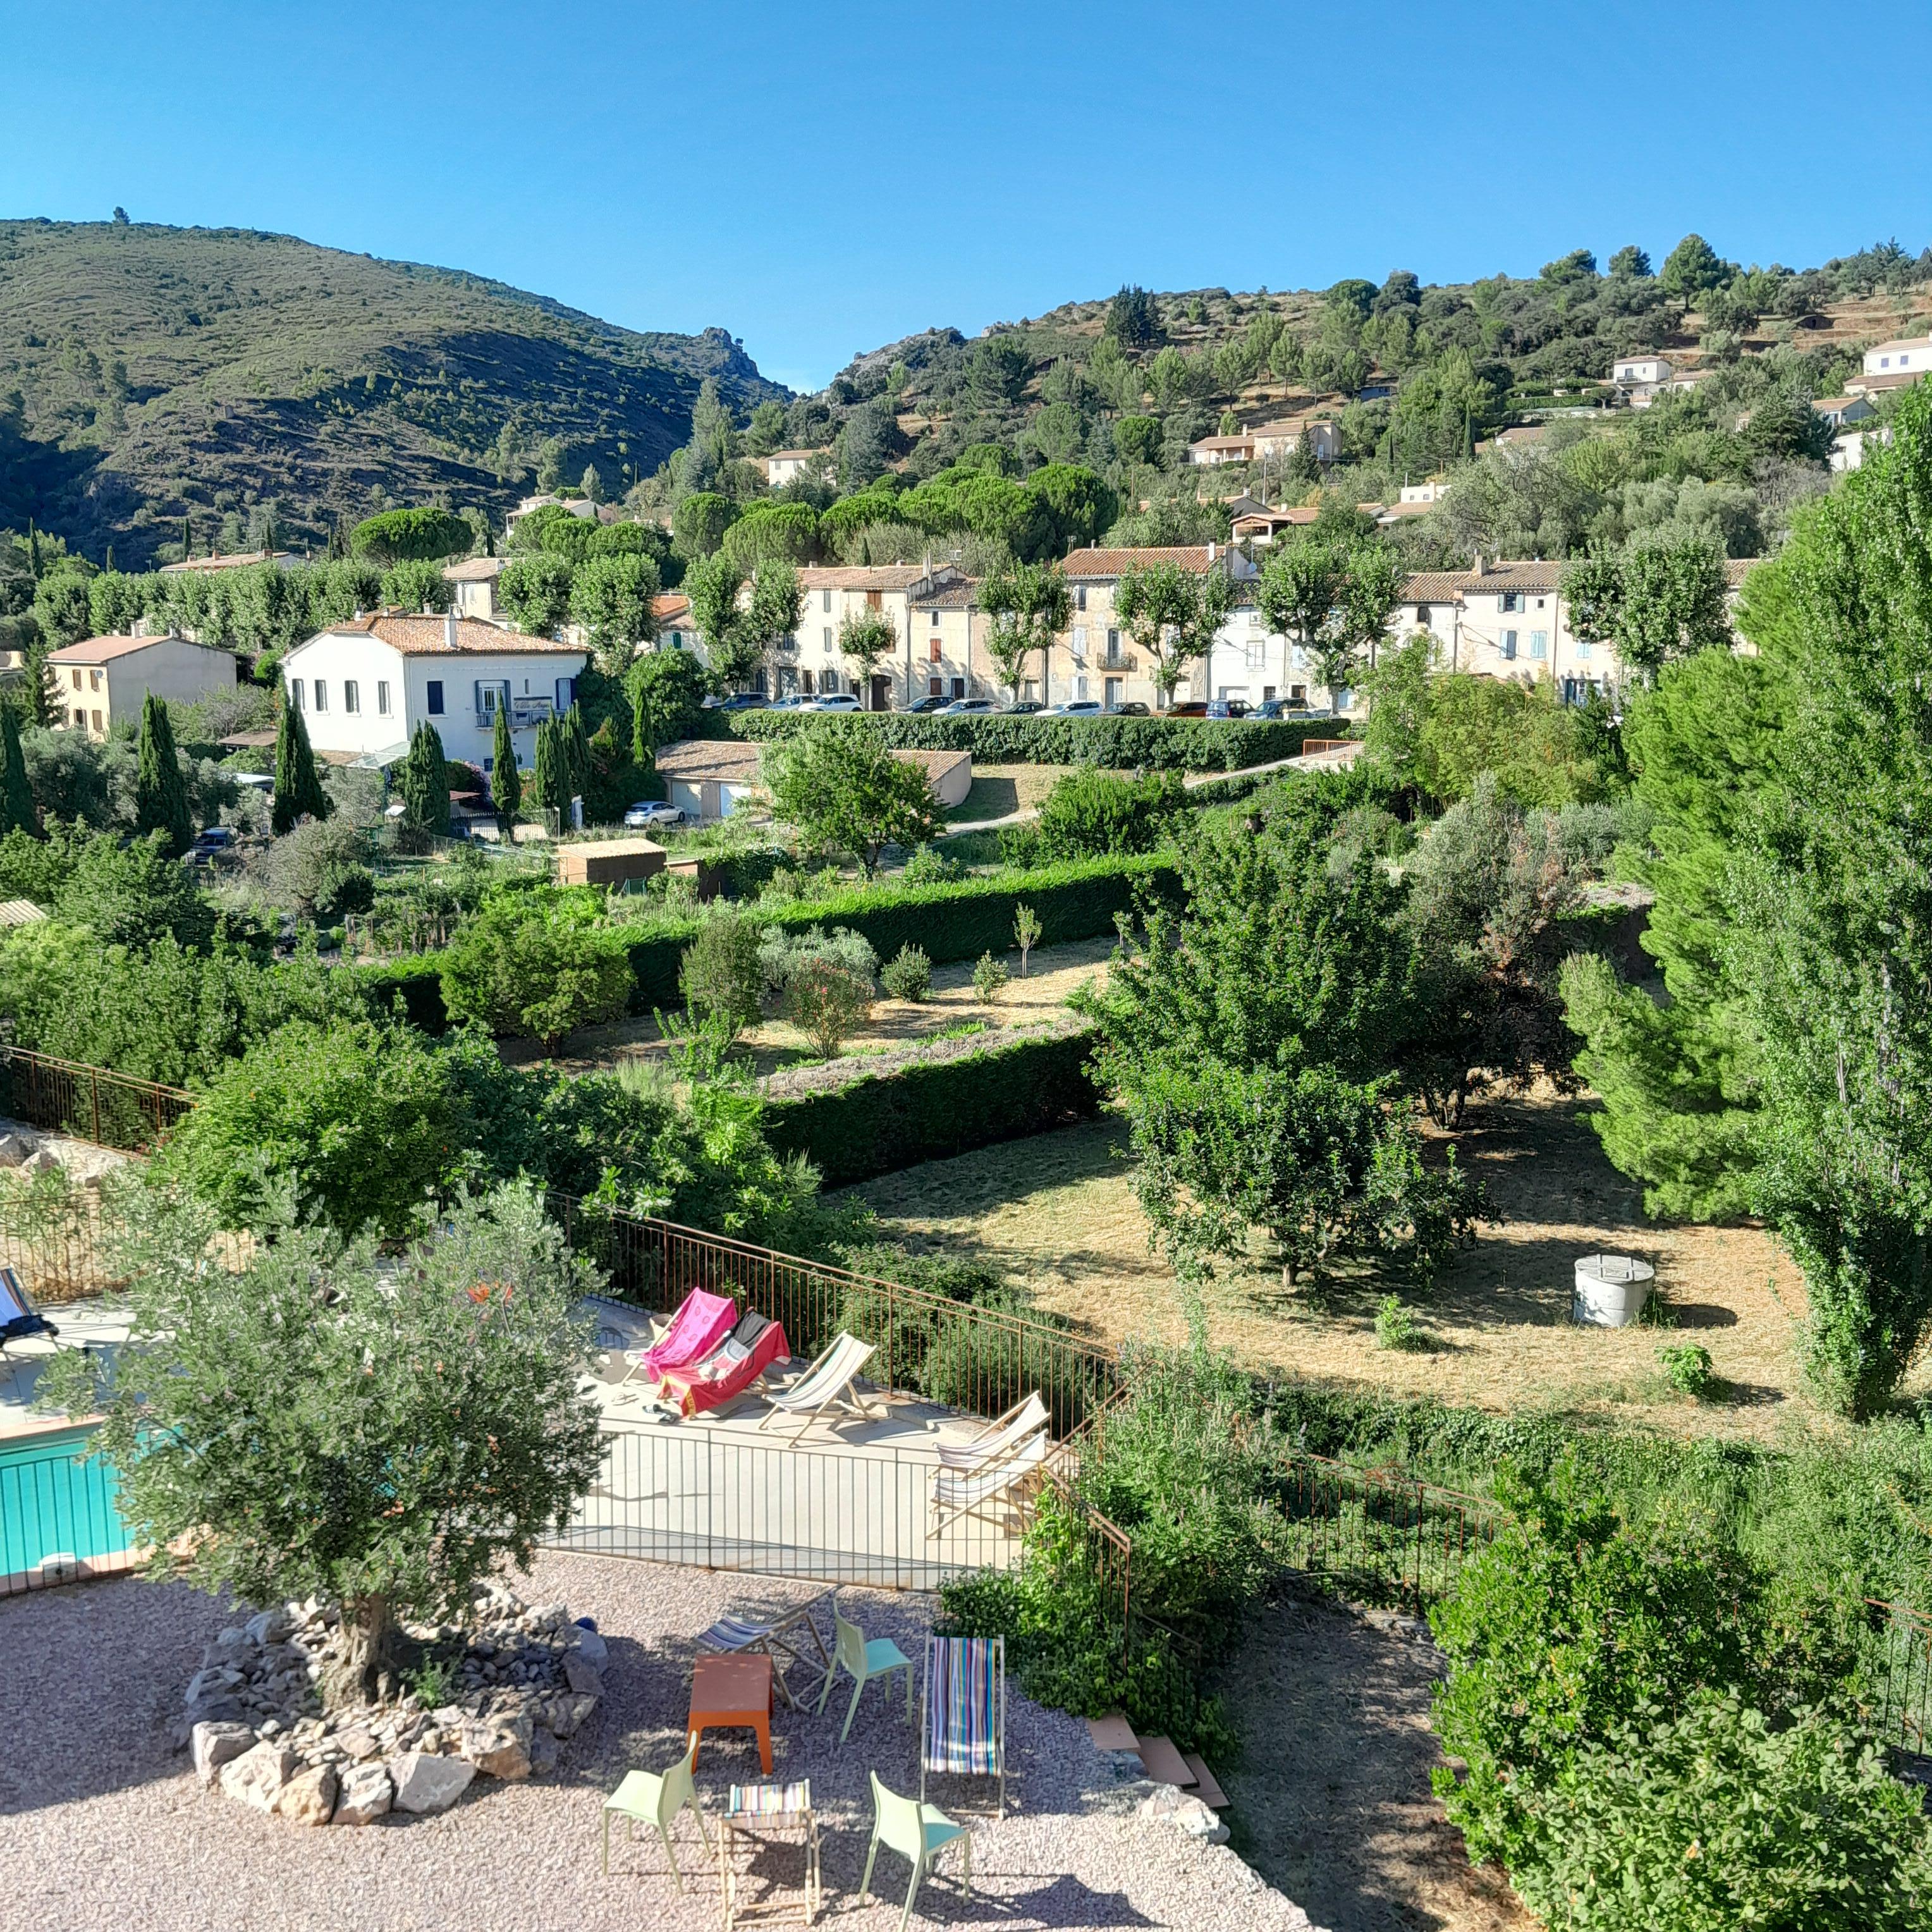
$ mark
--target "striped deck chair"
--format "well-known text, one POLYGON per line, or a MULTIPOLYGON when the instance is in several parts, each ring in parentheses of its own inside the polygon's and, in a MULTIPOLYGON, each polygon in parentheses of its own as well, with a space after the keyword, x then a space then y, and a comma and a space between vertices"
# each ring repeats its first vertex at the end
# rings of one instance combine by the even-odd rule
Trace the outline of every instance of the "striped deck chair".
POLYGON ((929 1540, 966 1519, 976 1519, 1006 1534, 1014 1533, 1024 1525, 1027 1507, 1042 1480, 1051 1445, 1043 1433, 1034 1433, 1018 1444, 998 1462, 981 1470, 961 1470, 941 1466, 934 1470, 930 1502, 932 1516, 927 1534, 929 1540))
POLYGON ((1042 1396, 1035 1390, 980 1430, 963 1444, 940 1444, 937 1453, 942 1467, 968 1473, 980 1473, 1006 1460, 1048 1426, 1049 1415, 1042 1396))
POLYGON ((992 1777, 998 1780, 999 1817, 1004 1818, 1006 1698, 1004 1637, 966 1639, 929 1636, 926 1639, 920 1727, 922 1803, 928 1773, 992 1777))
POLYGON ((800 1425, 787 1445, 795 1444, 813 1423, 823 1417, 842 1414, 856 1419, 884 1419, 886 1412, 880 1403, 860 1394, 855 1379, 876 1348, 842 1331, 811 1366, 790 1387, 772 1392, 767 1398, 770 1407, 758 1425, 761 1430, 781 1418, 796 1418, 800 1425))

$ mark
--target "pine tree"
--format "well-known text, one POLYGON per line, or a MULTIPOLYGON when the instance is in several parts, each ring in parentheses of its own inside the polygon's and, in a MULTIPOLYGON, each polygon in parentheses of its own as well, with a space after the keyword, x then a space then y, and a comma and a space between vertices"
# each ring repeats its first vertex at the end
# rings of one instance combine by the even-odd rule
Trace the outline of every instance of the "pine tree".
POLYGON ((561 809, 567 802, 568 794, 562 788, 566 782, 562 748, 558 741, 558 724, 546 720, 538 726, 529 795, 531 803, 539 808, 561 809))
POLYGON ((495 718, 491 788, 493 802, 500 818, 512 818, 518 809, 522 788, 521 777, 518 766, 507 706, 498 706, 495 718))
POLYGON ((284 700, 278 725, 271 829, 278 837, 286 834, 304 814, 320 819, 328 815, 331 803, 320 785, 302 712, 284 700))
POLYGON ((34 807, 20 740, 17 715, 13 705, 0 706, 0 834, 18 829, 34 835, 38 832, 34 807))
POLYGON ((143 834, 160 830, 166 834, 170 852, 176 856, 184 852, 194 836, 187 793, 165 702, 150 692, 144 700, 140 736, 136 793, 136 826, 143 834))
POLYGON ((426 721, 418 725, 402 769, 400 784, 405 824, 428 832, 446 835, 450 827, 449 791, 446 762, 442 741, 435 728, 426 721))

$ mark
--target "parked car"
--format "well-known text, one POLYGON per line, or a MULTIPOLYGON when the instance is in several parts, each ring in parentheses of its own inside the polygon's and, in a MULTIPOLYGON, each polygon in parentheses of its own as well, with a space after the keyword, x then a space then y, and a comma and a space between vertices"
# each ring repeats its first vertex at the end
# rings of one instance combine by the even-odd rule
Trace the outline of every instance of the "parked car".
POLYGON ((929 695, 920 698, 907 708, 910 715, 935 715, 949 709, 948 702, 944 697, 929 695))
MULTIPOLYGON (((763 694, 748 692, 733 694, 724 698, 717 707, 727 711, 736 712, 767 708, 769 700, 763 694)), ((706 699, 707 706, 714 701, 706 699)))
POLYGON ((1114 706, 1112 715, 1126 717, 1146 717, 1150 715, 1150 708, 1145 703, 1139 701, 1129 701, 1114 706))
POLYGON ((1100 702, 1092 700, 1072 700, 1049 707, 1043 715, 1062 717, 1083 717, 1101 715, 1103 708, 1100 702))
POLYGON ((1206 705, 1204 716, 1212 719, 1239 719, 1250 716, 1250 707, 1246 700, 1234 699, 1220 699, 1210 701, 1206 705))
POLYGON ((1039 701, 1023 700, 1015 702, 1004 707, 1006 715, 1033 715, 1042 713, 1046 707, 1039 701))
POLYGON ((776 711, 800 711, 816 708, 817 700, 807 694, 792 693, 770 701, 766 708, 776 711))
POLYGON ((229 856, 236 850, 236 834, 231 828, 210 826, 196 835, 184 856, 190 865, 210 865, 224 856, 229 856))
POLYGON ((833 694, 807 700, 799 708, 821 712, 856 712, 864 709, 860 699, 854 694, 833 694))
POLYGON ((993 700, 982 698, 962 698, 952 700, 941 706, 936 715, 944 716, 988 715, 1000 709, 993 700))
POLYGON ((631 806, 625 812, 622 822, 628 829, 640 829, 683 824, 686 814, 682 808, 662 801, 640 801, 631 806))
POLYGON ((1205 700, 1191 700, 1173 704, 1164 715, 1177 718, 1205 718, 1208 714, 1208 706, 1205 700))

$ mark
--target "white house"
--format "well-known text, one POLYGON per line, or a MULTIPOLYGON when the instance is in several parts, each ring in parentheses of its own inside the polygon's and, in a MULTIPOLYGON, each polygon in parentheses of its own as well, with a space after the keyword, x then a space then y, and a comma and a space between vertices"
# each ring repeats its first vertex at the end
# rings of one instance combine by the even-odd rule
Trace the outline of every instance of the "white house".
POLYGON ((218 575, 270 562, 286 572, 299 561, 293 552, 282 550, 206 555, 189 558, 162 566, 159 574, 218 575))
POLYGON ((1676 372, 1673 364, 1666 358, 1652 354, 1617 358, 1612 368, 1612 382, 1618 398, 1635 408, 1646 408, 1671 384, 1676 372))
MULTIPOLYGON (((1074 605, 1069 630, 1052 656, 1044 691, 1030 678, 1022 683, 1019 696, 1049 702, 1097 702, 1110 712, 1125 704, 1160 704, 1155 670, 1120 622, 1114 606, 1119 580, 1126 572, 1165 563, 1191 574, 1220 573, 1239 585, 1259 574, 1238 548, 1213 544, 1142 548, 1090 548, 1072 552, 1062 566, 1074 605)), ((1174 693, 1177 702, 1219 694, 1213 688, 1210 666, 1186 665, 1174 693)))
POLYGON ((806 449, 784 449, 774 452, 763 459, 767 484, 775 488, 788 483, 806 473, 814 463, 826 452, 806 449))
POLYGON ((916 662, 911 600, 964 578, 955 566, 889 565, 872 566, 804 567, 797 572, 804 604, 798 628, 778 654, 778 694, 858 694, 869 710, 890 710, 896 694, 908 706, 926 689, 916 662), (880 612, 892 622, 897 641, 892 656, 874 663, 868 674, 862 665, 847 663, 838 647, 839 629, 847 617, 866 610, 880 612))
POLYGON ((444 566, 441 575, 452 587, 455 612, 460 616, 507 626, 509 621, 500 610, 497 593, 498 583, 508 560, 496 556, 470 557, 444 566))
POLYGON ((1864 352, 1862 375, 1849 380, 1846 388, 1859 394, 1908 386, 1922 379, 1932 368, 1932 338, 1894 339, 1880 343, 1864 352))
POLYGON ((188 704, 234 688, 238 679, 237 661, 231 652, 173 636, 104 636, 80 640, 49 653, 46 662, 58 706, 56 724, 99 738, 107 736, 118 722, 137 722, 147 694, 188 704))
POLYGON ((1324 466, 1336 461, 1340 454, 1340 425, 1330 418, 1306 415, 1286 418, 1256 427, 1251 432, 1256 460, 1291 456, 1305 437, 1311 455, 1324 466))
POLYGON ((320 632, 288 653, 280 668, 288 702, 303 713, 312 746, 336 760, 386 768, 403 758, 416 727, 424 721, 436 727, 448 758, 467 760, 488 773, 493 764, 496 713, 508 710, 520 766, 533 758, 536 728, 570 708, 588 654, 576 646, 520 634, 453 613, 442 616, 381 614, 362 616, 320 632))

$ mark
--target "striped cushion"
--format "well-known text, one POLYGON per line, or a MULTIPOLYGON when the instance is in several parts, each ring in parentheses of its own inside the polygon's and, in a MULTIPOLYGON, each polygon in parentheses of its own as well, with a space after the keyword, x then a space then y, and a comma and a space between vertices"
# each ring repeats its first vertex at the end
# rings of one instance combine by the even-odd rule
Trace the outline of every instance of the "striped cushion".
POLYGON ((697 1639, 700 1646, 716 1652, 734 1652, 769 1637, 772 1627, 743 1621, 728 1616, 721 1618, 697 1639))
POLYGON ((784 1784, 731 1785, 727 1810, 732 1817, 796 1816, 811 1809, 811 1792, 809 1779, 784 1784))
POLYGON ((1000 1768, 999 1693, 1004 1648, 999 1640, 928 1638, 926 1654, 927 1708, 923 1765, 927 1771, 991 1774, 1000 1768))

